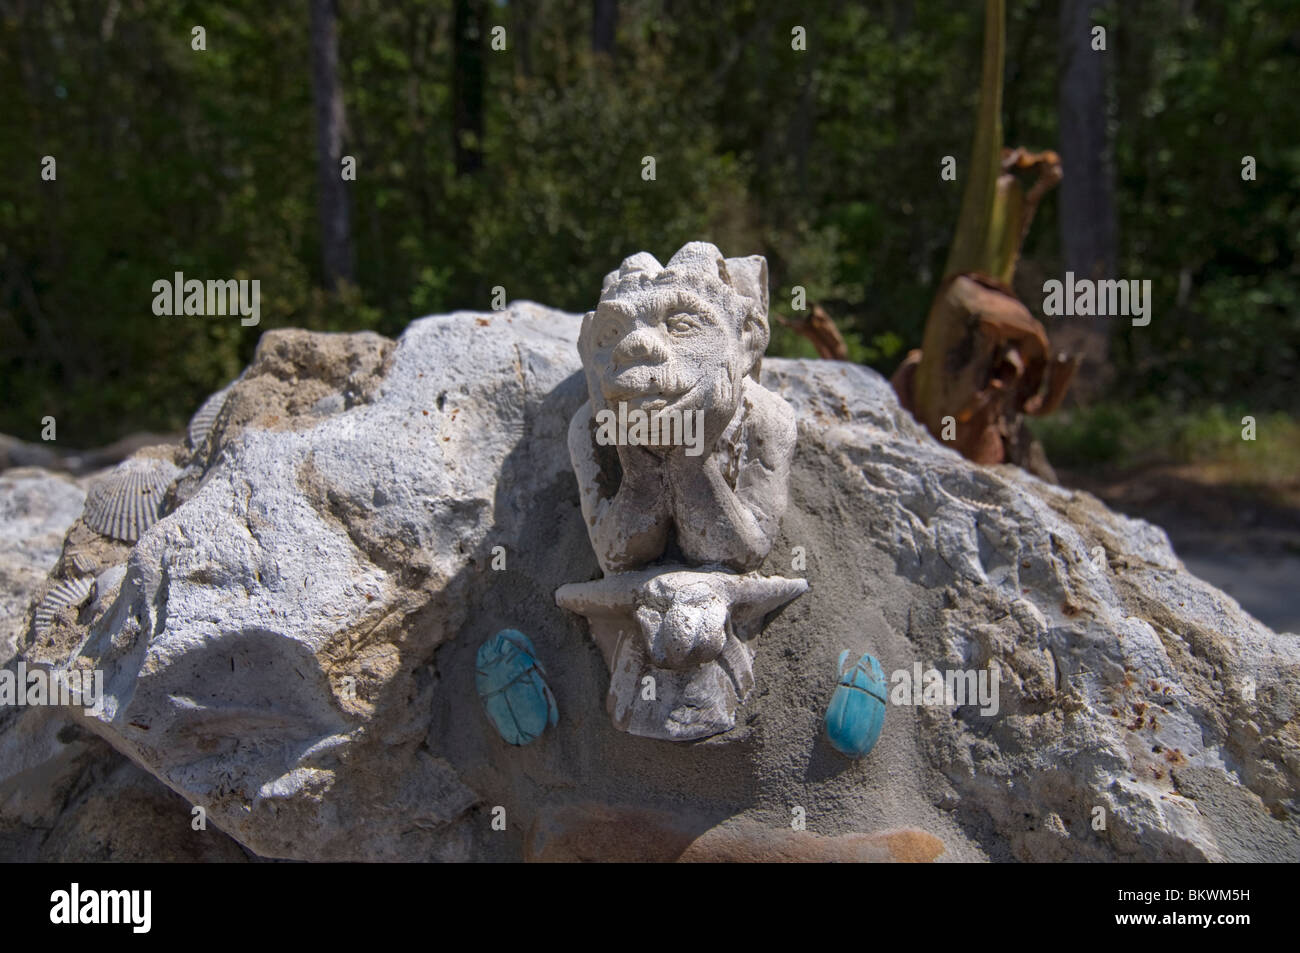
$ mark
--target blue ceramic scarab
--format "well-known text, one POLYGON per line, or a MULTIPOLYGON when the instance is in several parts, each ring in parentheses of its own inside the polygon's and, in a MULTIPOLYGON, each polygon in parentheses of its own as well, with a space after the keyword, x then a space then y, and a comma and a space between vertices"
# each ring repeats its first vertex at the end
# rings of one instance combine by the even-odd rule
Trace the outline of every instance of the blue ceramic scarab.
POLYGON ((514 629, 504 629, 484 642, 478 651, 476 662, 476 688, 488 718, 504 740, 513 745, 527 745, 536 739, 548 725, 556 725, 558 718, 558 711, 554 697, 547 683, 544 669, 536 657, 536 651, 529 637, 514 629))
POLYGON ((861 758, 871 751, 879 738, 885 718, 887 695, 884 676, 878 661, 871 654, 863 654, 852 668, 846 669, 846 661, 850 653, 846 650, 840 654, 837 666, 839 680, 827 710, 825 722, 828 738, 835 749, 851 758, 861 758))

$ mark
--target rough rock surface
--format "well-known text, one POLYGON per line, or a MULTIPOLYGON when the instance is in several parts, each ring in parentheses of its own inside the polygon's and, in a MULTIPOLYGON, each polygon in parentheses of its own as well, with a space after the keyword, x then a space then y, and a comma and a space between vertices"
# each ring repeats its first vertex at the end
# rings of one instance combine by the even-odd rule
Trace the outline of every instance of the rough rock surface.
POLYGON ((944 844, 931 834, 913 829, 884 830, 868 834, 842 834, 830 838, 804 829, 774 828, 743 818, 711 828, 697 826, 679 814, 587 802, 540 812, 526 836, 525 859, 532 862, 840 862, 932 862, 944 854, 944 844))
MULTIPOLYGON (((67 713, 58 708, 0 708, 0 860, 92 861, 97 860, 247 860, 252 855, 212 825, 205 833, 192 830, 188 803, 99 738, 70 722, 67 713)), ((57 566, 70 527, 80 517, 86 494, 84 487, 63 474, 32 468, 13 468, 0 474, 0 666, 9 662, 31 619, 31 603, 44 591, 48 573, 57 566)))
POLYGON ((101 739, 72 723, 61 709, 29 708, 0 715, 0 860, 60 862, 131 861, 250 861, 258 858, 213 825, 195 831, 192 805, 101 739))
MULTIPOLYGON (((414 322, 395 345, 377 336, 268 332, 201 449, 175 453, 186 470, 173 493, 175 508, 130 548, 103 552, 98 596, 44 644, 25 647, 29 660, 102 668, 109 697, 102 717, 74 717, 171 788, 183 824, 192 804, 257 856, 308 859, 512 859, 546 854, 539 830, 574 855, 590 855, 581 821, 561 827, 586 804, 671 816, 701 858, 803 859, 810 855, 880 859, 1300 859, 1300 637, 1271 633, 1223 594, 1186 573, 1158 528, 1113 514, 1089 496, 1048 485, 1011 467, 979 468, 934 441, 899 407, 886 380, 845 363, 765 360, 762 383, 794 406, 799 434, 786 515, 763 572, 807 577, 812 589, 771 620, 758 646, 757 683, 727 739, 677 745, 618 733, 603 712, 608 672, 582 620, 553 604, 561 583, 598 577, 565 447, 567 423, 586 395, 575 344, 579 318, 525 302, 500 313, 439 316, 414 322), (886 672, 922 667, 996 670, 1001 675, 1000 711, 890 704, 882 739, 867 759, 853 763, 832 750, 821 727, 840 649, 877 654, 886 672), (560 724, 528 748, 509 748, 487 722, 474 691, 474 656, 482 641, 503 627, 521 628, 535 643, 559 705, 560 724), (807 837, 789 838, 792 814, 806 818, 807 837)), ((14 742, 12 722, 0 721, 0 746, 14 742)))
POLYGON ((86 493, 73 479, 30 467, 8 469, 0 474, 0 664, 7 662, 16 650, 19 633, 33 595, 58 560, 68 527, 80 516, 86 493))

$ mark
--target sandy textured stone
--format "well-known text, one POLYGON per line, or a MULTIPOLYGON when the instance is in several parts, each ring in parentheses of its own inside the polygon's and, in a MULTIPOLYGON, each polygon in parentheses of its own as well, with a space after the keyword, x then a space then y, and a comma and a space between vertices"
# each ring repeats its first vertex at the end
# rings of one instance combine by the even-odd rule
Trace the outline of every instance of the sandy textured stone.
POLYGON ((923 831, 906 829, 862 834, 851 833, 827 837, 804 830, 765 828, 750 822, 710 830, 695 841, 676 859, 680 862, 728 863, 929 863, 939 858, 946 850, 941 840, 923 831))
MULTIPOLYGON (((191 830, 191 806, 104 741, 73 725, 67 712, 58 708, 6 707, 0 710, 0 861, 175 860, 247 860, 251 855, 214 826, 203 832, 191 830)), ((32 469, 11 469, 0 475, 0 626, 6 638, 0 662, 4 666, 28 632, 31 605, 60 577, 66 535, 81 515, 90 477, 78 483, 61 474, 32 469)), ((104 551, 126 553, 127 546, 109 546, 104 551)))
POLYGON ((29 708, 19 722, 6 729, 0 752, 7 760, 0 777, 0 860, 58 862, 191 862, 195 861, 244 862, 258 858, 212 825, 197 830, 192 806, 100 739, 70 724, 63 712, 29 708), (27 752, 16 752, 11 742, 25 738, 27 752))
MULTIPOLYGON (((805 577, 812 588, 771 620, 757 644, 754 691, 726 740, 669 745, 616 731, 603 709, 608 670, 583 621, 554 604, 560 585, 599 578, 567 452, 568 423, 588 395, 575 348, 580 318, 522 302, 501 313, 447 315, 414 322, 390 350, 370 337, 319 345, 376 356, 360 396, 325 395, 286 421, 252 412, 239 428, 222 429, 210 459, 189 462, 192 493, 127 549, 119 579, 85 607, 59 643, 68 655, 106 672, 109 699, 103 717, 78 720, 249 849, 260 856, 311 859, 521 859, 539 818, 575 805, 607 804, 698 819, 692 842, 714 828, 788 829, 793 805, 805 809, 808 833, 829 839, 912 828, 944 846, 937 860, 1297 860, 1300 801, 1300 639, 1270 632, 1223 594, 1186 573, 1160 529, 1113 514, 1090 496, 1047 485, 1011 467, 978 468, 937 443, 899 408, 886 381, 867 369, 833 362, 764 361, 762 384, 792 406, 798 430, 786 511, 759 572, 805 577), (1000 711, 890 705, 880 743, 857 763, 831 749, 821 724, 842 649, 875 654, 887 673, 922 665, 999 671, 1000 711), (534 641, 561 712, 559 723, 526 749, 507 746, 486 719, 474 689, 474 656, 485 638, 512 626, 534 641), (792 570, 800 546, 807 569, 792 570)), ((38 735, 0 714, 0 744, 33 751, 27 770, 79 774, 36 756, 38 735)), ((348 377, 304 360, 269 389, 281 402, 318 372, 342 389, 348 377)), ((13 773, 4 792, 34 796, 35 788, 13 773)))
POLYGON ((933 862, 946 850, 941 840, 921 830, 905 829, 823 836, 806 830, 767 827, 750 819, 709 827, 706 819, 688 814, 586 803, 545 811, 537 817, 527 835, 524 859, 533 862, 642 862, 721 863, 850 862, 854 863, 933 862))
POLYGON ((70 478, 34 468, 18 468, 0 472, 0 664, 7 662, 17 650, 19 637, 33 599, 61 554, 65 534, 81 512, 86 492, 70 478))

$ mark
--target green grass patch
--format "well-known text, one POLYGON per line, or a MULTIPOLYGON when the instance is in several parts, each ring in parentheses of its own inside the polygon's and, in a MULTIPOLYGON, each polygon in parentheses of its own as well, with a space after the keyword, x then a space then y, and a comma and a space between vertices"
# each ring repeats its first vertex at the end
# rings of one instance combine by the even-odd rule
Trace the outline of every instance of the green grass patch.
POLYGON ((1150 398, 1126 404, 1106 403, 1059 412, 1046 418, 1032 419, 1029 424, 1055 466, 1077 469, 1124 469, 1163 465, 1194 465, 1212 467, 1221 479, 1251 485, 1284 486, 1300 482, 1300 419, 1283 412, 1263 412, 1240 406, 1213 405, 1193 410, 1173 410, 1150 398), (1254 419, 1254 439, 1250 439, 1250 420, 1254 419))

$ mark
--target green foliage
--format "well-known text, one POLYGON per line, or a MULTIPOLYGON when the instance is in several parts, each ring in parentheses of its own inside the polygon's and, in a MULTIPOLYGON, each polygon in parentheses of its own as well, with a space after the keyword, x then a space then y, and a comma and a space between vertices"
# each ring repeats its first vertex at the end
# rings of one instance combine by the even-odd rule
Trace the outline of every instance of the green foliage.
MULTIPOLYGON (((322 293, 307 5, 245 0, 50 0, 0 5, 0 161, 0 431, 37 440, 42 415, 56 415, 62 442, 99 444, 135 428, 178 429, 206 394, 240 371, 264 330, 287 325, 396 334, 418 314, 488 306, 492 288, 577 311, 591 307, 604 273, 641 248, 666 257, 687 239, 711 239, 731 255, 768 255, 774 311, 789 315, 793 285, 837 319, 854 359, 890 373, 920 334, 955 225, 968 164, 981 49, 982 5, 961 0, 792 6, 749 0, 720 4, 620 0, 616 57, 592 56, 587 0, 516 0, 485 5, 489 22, 506 25, 509 49, 487 53, 482 171, 457 177, 452 154, 452 4, 414 0, 340 0, 340 66, 356 180, 349 184, 358 284, 337 296, 322 293), (191 277, 260 279, 262 324, 244 329, 237 319, 153 316, 151 283, 178 270, 191 277), (57 157, 58 181, 40 181, 40 156, 57 157), (943 156, 957 158, 958 182, 938 179, 943 156), (207 28, 207 52, 190 49, 193 25, 207 28), (790 49, 795 24, 807 30, 807 52, 790 49), (641 179, 644 155, 656 157, 656 181, 641 179)), ((1122 276, 1153 280, 1156 310, 1149 328, 1115 327, 1116 398, 1194 410, 1209 403, 1300 411, 1294 380, 1300 341, 1300 147, 1300 98, 1286 94, 1300 59, 1300 7, 1289 0, 1240 0, 1230 5, 1156 0, 1110 7, 1122 276), (1259 181, 1241 182, 1240 158, 1257 157, 1259 181)), ((1007 143, 1039 149, 1056 145, 1056 6, 1046 0, 1008 0, 1003 121, 1007 143)), ((1028 274, 1060 273, 1055 200, 1047 198, 1029 235, 1020 266, 1028 274)), ((1095 455, 1122 452, 1128 432, 1102 413, 1061 442, 1095 455)), ((771 352, 812 356, 808 342, 775 325, 771 352)))
POLYGON ((1158 397, 1151 396, 1129 403, 1106 402, 1031 420, 1030 426, 1054 464, 1067 468, 1094 469, 1107 466, 1125 468, 1174 464, 1215 465, 1232 474, 1233 481, 1271 486, 1295 485, 1300 473, 1300 420, 1285 412, 1259 413, 1244 405, 1209 404, 1192 411, 1174 412, 1158 397), (1244 418, 1254 417, 1254 440, 1244 439, 1244 418))
POLYGON ((1149 50, 1122 49, 1117 95, 1119 108, 1117 145, 1122 241, 1121 274, 1153 280, 1155 314, 1148 328, 1121 327, 1117 334, 1127 394, 1157 393, 1176 407, 1213 402, 1244 402, 1254 407, 1300 409, 1294 382, 1300 347, 1300 154, 1293 131, 1300 125, 1300 99, 1288 91, 1300 62, 1300 7, 1286 0, 1244 0, 1234 4, 1126 5, 1121 15, 1122 28, 1153 40, 1149 50), (1250 154, 1258 161, 1258 180, 1242 181, 1242 158, 1250 154))
POLYGON ((1132 464, 1136 453, 1156 446, 1143 422, 1151 421, 1153 412, 1158 414, 1160 408, 1146 405, 1139 412, 1128 406, 1103 402, 1091 407, 1061 411, 1049 417, 1029 420, 1030 428, 1042 442, 1049 459, 1059 466, 1070 468, 1078 467, 1087 468, 1110 462, 1132 464))

